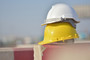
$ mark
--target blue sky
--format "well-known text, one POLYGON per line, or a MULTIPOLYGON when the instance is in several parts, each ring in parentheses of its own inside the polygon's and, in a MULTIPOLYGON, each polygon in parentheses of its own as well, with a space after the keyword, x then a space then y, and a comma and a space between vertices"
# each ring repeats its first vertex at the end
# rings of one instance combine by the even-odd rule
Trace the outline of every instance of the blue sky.
MULTIPOLYGON (((41 25, 44 21, 46 18, 46 16, 49 10, 53 4, 60 3, 64 3, 68 4, 72 6, 77 5, 88 5, 90 4, 90 0, 0 0, 0 35, 11 35, 26 36, 38 36, 42 35, 44 30, 44 26, 41 26, 41 25)), ((79 28, 78 30, 82 29, 83 28, 79 28)))

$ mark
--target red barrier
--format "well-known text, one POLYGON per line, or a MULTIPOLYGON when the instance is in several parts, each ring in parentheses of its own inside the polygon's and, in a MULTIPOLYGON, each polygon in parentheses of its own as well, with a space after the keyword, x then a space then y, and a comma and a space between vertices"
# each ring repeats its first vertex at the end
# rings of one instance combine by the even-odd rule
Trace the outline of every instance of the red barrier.
POLYGON ((34 53, 33 48, 15 48, 14 51, 14 60, 34 60, 34 53))

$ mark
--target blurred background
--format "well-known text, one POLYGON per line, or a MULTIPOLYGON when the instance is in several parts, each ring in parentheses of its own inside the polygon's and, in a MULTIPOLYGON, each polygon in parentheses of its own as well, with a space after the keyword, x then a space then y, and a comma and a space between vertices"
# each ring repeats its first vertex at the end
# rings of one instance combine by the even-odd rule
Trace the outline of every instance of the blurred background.
POLYGON ((73 7, 76 11, 79 17, 80 21, 80 22, 77 26, 77 31, 80 37, 78 40, 90 40, 90 26, 89 28, 90 22, 90 0, 0 0, 0 47, 13 47, 18 45, 31 44, 37 44, 38 42, 43 40, 44 28, 46 26, 41 26, 42 22, 43 24, 45 20, 48 12, 50 9, 52 5, 59 3, 64 3, 68 4, 73 7))

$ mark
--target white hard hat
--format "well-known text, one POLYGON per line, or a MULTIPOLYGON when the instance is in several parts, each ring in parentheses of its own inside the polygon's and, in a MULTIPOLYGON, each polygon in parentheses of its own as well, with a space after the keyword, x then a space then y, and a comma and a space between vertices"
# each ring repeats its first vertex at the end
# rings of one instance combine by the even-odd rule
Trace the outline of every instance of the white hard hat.
POLYGON ((52 7, 48 13, 47 18, 45 21, 45 23, 41 25, 44 25, 52 23, 59 22, 65 20, 71 19, 72 20, 76 23, 79 23, 77 14, 76 13, 74 9, 68 5, 64 4, 57 4, 53 6, 52 7))

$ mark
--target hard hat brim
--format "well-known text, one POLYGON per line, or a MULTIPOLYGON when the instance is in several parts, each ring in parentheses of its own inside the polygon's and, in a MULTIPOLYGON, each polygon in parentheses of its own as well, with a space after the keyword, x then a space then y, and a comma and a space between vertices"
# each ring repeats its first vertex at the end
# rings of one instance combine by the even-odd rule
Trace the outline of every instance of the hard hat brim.
MULTIPOLYGON (((45 42, 47 41, 42 41, 37 44, 41 45, 48 44, 56 42, 59 42, 57 41, 53 41, 45 42)), ((72 39, 74 38, 68 38, 70 39, 65 39, 67 40, 72 39)), ((75 37, 78 38, 79 38, 79 36, 75 37)), ((62 41, 66 41, 64 40, 59 40, 62 41)))
MULTIPOLYGON (((47 41, 49 42, 45 41, 42 41, 37 44, 41 45, 48 44, 56 42, 58 42, 57 40, 55 41, 47 41)), ((71 39, 72 39, 74 38, 70 38, 63 40, 59 40, 59 41, 63 41, 71 39)), ((77 38, 79 38, 79 36, 74 37, 77 38)))
MULTIPOLYGON (((46 22, 40 25, 43 26, 48 24, 55 23, 57 22, 46 22)), ((72 20, 76 23, 80 23, 80 21, 78 21, 72 20)), ((61 21, 56 21, 59 22, 61 21)))
MULTIPOLYGON (((57 23, 55 22, 51 22, 47 23, 41 24, 41 26, 48 25, 46 24, 57 23)), ((59 22, 61 21, 56 21, 59 22)))
POLYGON ((63 20, 59 18, 50 18, 52 19, 48 19, 44 20, 47 21, 43 24, 40 25, 43 26, 49 24, 59 22, 63 20))
MULTIPOLYGON (((72 20, 76 23, 80 23, 80 21, 76 21, 75 19, 71 18, 65 18, 68 19, 72 20)), ((78 20, 79 20, 79 19, 78 18, 78 20)))
POLYGON ((50 23, 46 23, 40 25, 43 26, 49 24, 54 23, 56 22, 52 22, 50 23))

